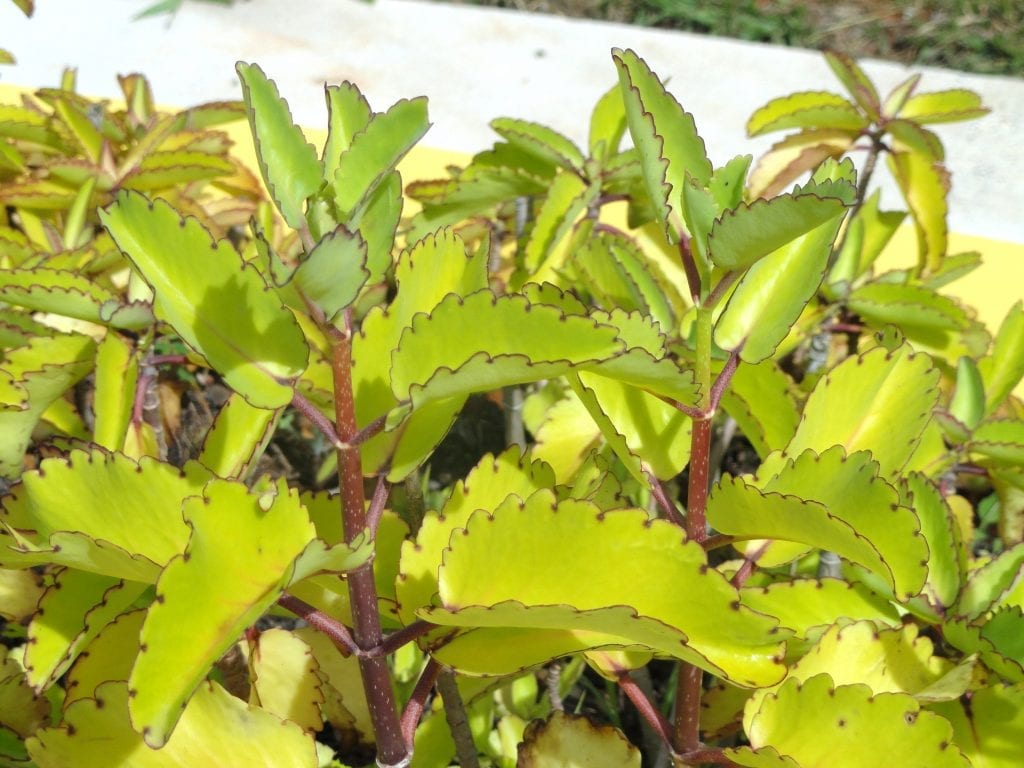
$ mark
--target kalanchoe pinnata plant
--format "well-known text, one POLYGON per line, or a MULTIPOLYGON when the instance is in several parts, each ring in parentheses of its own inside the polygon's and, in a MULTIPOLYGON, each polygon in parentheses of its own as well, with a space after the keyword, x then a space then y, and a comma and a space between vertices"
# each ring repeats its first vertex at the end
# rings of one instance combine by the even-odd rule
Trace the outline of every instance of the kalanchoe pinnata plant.
MULTIPOLYGON (((352 83, 327 87, 328 138, 321 152, 308 143, 273 84, 255 64, 237 66, 261 172, 278 217, 257 209, 247 233, 222 231, 177 196, 113 187, 98 215, 125 270, 104 289, 46 284, 47 265, 68 255, 65 242, 34 243, 18 214, 6 227, 33 255, 2 253, 0 415, 18 428, 4 434, 0 567, 10 639, 0 691, 0 753, 7 764, 40 766, 177 765, 551 765, 640 766, 641 758, 679 765, 803 766, 1008 766, 1024 708, 1022 475, 1024 431, 1016 390, 1024 373, 1020 304, 993 338, 942 288, 969 265, 928 240, 933 223, 922 223, 919 267, 877 276, 874 262, 903 215, 881 211, 845 150, 826 153, 769 189, 747 155, 714 166, 693 119, 635 52, 613 51, 618 81, 594 109, 587 151, 532 121, 495 120, 502 141, 447 179, 411 185, 422 208, 406 220, 399 163, 429 128, 425 99, 403 100, 377 113, 352 83), (472 397, 526 391, 519 444, 483 457, 447 489, 429 482, 447 434, 472 397), (190 451, 169 451, 184 418, 182 388, 209 413, 190 451), (316 444, 306 482, 280 460, 287 440, 316 444), (91 321, 74 332, 53 330, 56 316, 91 321), (997 535, 981 511, 996 509, 997 535)), ((843 130, 879 143, 909 99, 843 130)), ((853 63, 835 59, 859 96, 852 112, 869 111, 871 87, 853 63)), ((806 127, 847 109, 836 104, 781 127, 806 127)), ((930 194, 927 173, 904 186, 909 201, 930 194)), ((58 234, 63 213, 44 220, 58 234)))

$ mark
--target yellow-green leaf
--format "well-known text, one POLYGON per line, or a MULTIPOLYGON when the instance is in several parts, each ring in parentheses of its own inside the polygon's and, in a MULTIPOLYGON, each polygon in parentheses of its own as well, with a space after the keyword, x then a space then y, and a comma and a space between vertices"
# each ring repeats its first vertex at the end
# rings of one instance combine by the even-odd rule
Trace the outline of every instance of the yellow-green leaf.
POLYGON ((922 274, 928 274, 939 270, 947 249, 948 235, 946 218, 948 213, 947 196, 950 185, 949 173, 944 167, 926 156, 911 152, 889 153, 887 159, 891 170, 900 187, 914 221, 918 242, 918 271, 922 274))
POLYGON ((868 125, 867 120, 848 100, 836 94, 820 91, 794 93, 784 97, 773 99, 753 113, 747 124, 747 134, 752 137, 775 131, 794 128, 805 129, 838 129, 849 132, 853 138, 868 125))
POLYGON ((309 646, 295 634, 280 628, 273 628, 260 634, 250 650, 250 665, 252 672, 252 683, 250 703, 285 720, 295 723, 308 732, 319 731, 323 726, 321 708, 325 700, 318 674, 319 667, 309 646))
POLYGON ((556 710, 543 721, 533 721, 528 725, 518 749, 516 768, 573 768, 580 765, 589 768, 641 768, 641 753, 619 730, 607 725, 599 725, 582 715, 574 715, 556 710))
POLYGON ((925 93, 912 96, 906 101, 899 113, 900 117, 922 124, 951 122, 972 119, 983 116, 991 110, 983 106, 980 95, 973 91, 962 89, 952 89, 943 91, 925 93))

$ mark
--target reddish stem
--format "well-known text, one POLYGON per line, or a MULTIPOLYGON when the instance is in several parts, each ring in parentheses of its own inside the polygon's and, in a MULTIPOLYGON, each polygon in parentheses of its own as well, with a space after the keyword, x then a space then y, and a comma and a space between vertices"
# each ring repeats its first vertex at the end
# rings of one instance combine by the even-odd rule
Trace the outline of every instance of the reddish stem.
POLYGON ((700 300, 702 288, 701 280, 690 245, 690 239, 684 235, 680 235, 680 240, 678 244, 678 249, 681 261, 687 281, 691 299, 695 305, 701 304, 700 300))
POLYGON ((378 647, 365 650, 365 655, 369 657, 385 656, 389 655, 410 642, 428 633, 439 626, 426 621, 417 620, 385 637, 378 647))
POLYGON ((337 434, 334 424, 325 416, 306 398, 298 392, 294 390, 291 405, 306 417, 328 440, 333 447, 337 450, 343 446, 337 434))
POLYGON ((683 754, 691 753, 700 748, 699 733, 700 707, 703 673, 700 668, 688 663, 680 663, 676 694, 675 731, 673 741, 676 751, 683 754))
POLYGON ((400 721, 401 734, 410 752, 412 747, 416 729, 426 705, 427 699, 442 669, 441 665, 433 658, 429 658, 402 713, 400 721))
POLYGON ((652 495, 664 514, 666 518, 678 526, 685 529, 686 523, 684 518, 674 504, 669 498, 663 485, 657 477, 652 473, 648 472, 647 474, 652 495))
POLYGON ((283 592, 278 600, 278 604, 303 619, 311 626, 327 635, 334 643, 344 656, 357 655, 362 655, 362 651, 357 646, 349 631, 342 623, 320 611, 299 598, 283 592))
POLYGON ((625 672, 619 672, 617 682, 622 690, 645 720, 670 749, 672 748, 672 737, 670 724, 662 715, 631 676, 625 672))

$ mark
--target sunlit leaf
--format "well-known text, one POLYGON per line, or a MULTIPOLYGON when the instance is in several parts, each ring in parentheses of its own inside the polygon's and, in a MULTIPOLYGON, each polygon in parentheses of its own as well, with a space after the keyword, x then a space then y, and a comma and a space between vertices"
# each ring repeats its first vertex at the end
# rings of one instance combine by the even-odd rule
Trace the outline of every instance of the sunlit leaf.
POLYGON ((585 716, 556 711, 543 721, 533 721, 527 728, 518 750, 517 768, 563 768, 586 765, 590 768, 640 768, 641 754, 618 729, 605 725, 598 725, 585 716))
POLYGON ((308 732, 320 730, 323 724, 321 709, 324 699, 318 674, 318 666, 308 645, 293 633, 279 628, 273 628, 260 634, 250 651, 250 661, 253 677, 250 703, 287 721, 294 722, 308 732))
POLYGON ((880 98, 875 87, 859 65, 852 57, 838 51, 830 50, 825 52, 826 60, 836 76, 871 120, 878 120, 881 112, 880 98))
POLYGON ((846 98, 829 92, 815 91, 796 93, 772 100, 752 114, 747 123, 748 136, 756 136, 775 131, 795 128, 806 129, 816 129, 827 128, 844 130, 856 135, 867 126, 867 120, 846 98))
POLYGON ((978 363, 983 378, 986 397, 985 408, 987 413, 992 413, 1014 389, 1024 376, 1024 302, 1018 301, 1010 309, 1002 322, 989 355, 978 363))
POLYGON ((572 140, 552 129, 534 122, 509 118, 498 118, 491 121, 490 127, 508 141, 513 144, 549 163, 560 166, 570 171, 581 171, 585 161, 582 153, 572 140))
POLYGON ((900 117, 924 124, 950 122, 973 119, 983 116, 991 110, 983 106, 980 95, 973 91, 962 89, 952 89, 950 90, 918 94, 910 97, 899 111, 900 117))
POLYGON ((908 152, 887 155, 890 168, 900 187, 914 221, 918 240, 918 268, 921 273, 927 274, 938 270, 946 251, 948 239, 947 218, 948 208, 946 199, 950 185, 949 172, 926 156, 908 152))
POLYGON ((972 691, 969 699, 939 703, 929 708, 950 721, 953 727, 953 741, 970 760, 973 768, 1015 768, 1019 761, 1016 746, 1024 736, 1024 682, 1013 685, 998 684, 977 688, 972 691))

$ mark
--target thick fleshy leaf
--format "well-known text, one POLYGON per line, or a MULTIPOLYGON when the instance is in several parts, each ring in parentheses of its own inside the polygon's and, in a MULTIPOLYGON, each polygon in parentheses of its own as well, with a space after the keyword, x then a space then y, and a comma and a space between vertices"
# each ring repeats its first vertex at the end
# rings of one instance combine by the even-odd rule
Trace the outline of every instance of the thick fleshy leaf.
POLYGON ((976 92, 964 89, 952 89, 950 90, 918 94, 910 97, 899 111, 899 117, 923 124, 950 122, 973 119, 986 115, 990 110, 982 105, 981 98, 976 92))
MULTIPOLYGON (((506 674, 510 663, 523 668, 549 660, 551 650, 568 642, 575 650, 612 645, 651 650, 686 660, 745 686, 769 685, 780 678, 780 642, 785 636, 772 620, 741 607, 737 592, 719 572, 708 568, 701 546, 685 541, 679 527, 635 509, 603 512, 588 502, 569 500, 558 503, 550 492, 540 491, 524 502, 512 498, 492 513, 478 512, 470 517, 463 531, 454 532, 439 573, 439 606, 417 612, 425 619, 448 626, 485 627, 464 636, 499 643, 507 628, 511 644, 491 661, 477 658, 485 669, 493 662, 491 673, 506 674), (546 648, 516 638, 528 629, 546 648), (689 597, 679 601, 676 588, 689 597), (674 584, 676 589, 664 590, 663 584, 674 584), (482 571, 493 575, 481 580, 482 571)), ((460 669, 459 639, 432 650, 439 659, 460 669)))
POLYGON ((960 591, 967 569, 967 551, 961 532, 950 506, 934 483, 921 473, 912 472, 901 479, 902 504, 913 508, 921 523, 921 531, 928 545, 928 577, 925 588, 939 606, 952 606, 960 591))
POLYGON ((910 151, 887 155, 890 168, 900 187, 914 221, 918 240, 918 268, 922 275, 937 271, 946 252, 948 240, 947 218, 948 208, 946 200, 950 185, 949 174, 942 165, 936 163, 928 157, 910 151))
POLYGON ((1017 768, 1019 757, 1016 747, 1024 737, 1024 682, 1013 685, 995 684, 973 690, 969 700, 945 702, 932 706, 931 709, 951 722, 953 727, 953 741, 970 760, 973 768, 1017 768))
POLYGON ((526 274, 522 277, 536 283, 552 279, 563 265, 565 254, 558 258, 556 254, 577 221, 600 193, 600 185, 585 183, 573 173, 562 173, 556 176, 540 206, 524 250, 524 265, 526 274))
POLYGON ((133 344, 112 332, 108 332, 98 346, 96 357, 95 384, 93 406, 95 417, 93 440, 99 446, 116 451, 122 449, 131 418, 139 372, 139 356, 133 344))
POLYGON ((158 317, 172 325, 178 334, 224 376, 225 381, 255 406, 275 409, 290 402, 292 395, 291 383, 307 366, 308 349, 299 325, 253 267, 245 264, 226 240, 216 244, 200 223, 191 217, 182 218, 171 206, 160 200, 151 202, 134 193, 121 193, 114 205, 100 215, 105 226, 154 291, 154 309, 158 317))
POLYGON ((739 349, 741 359, 750 363, 757 363, 770 357, 788 334, 806 305, 820 286, 832 246, 840 226, 844 209, 840 207, 834 217, 764 257, 747 270, 716 323, 715 342, 728 351, 739 349))
POLYGON ((316 661, 309 646, 293 633, 279 628, 273 628, 260 634, 250 650, 250 665, 252 672, 252 685, 250 703, 287 721, 295 723, 308 732, 318 731, 324 726, 321 711, 324 699, 316 661))
POLYGON ((887 325, 895 325, 910 338, 938 346, 946 335, 968 328, 972 319, 965 308, 955 300, 918 284, 904 284, 873 281, 853 290, 847 299, 848 306, 876 328, 881 328, 887 325))
POLYGON ((735 209, 726 212, 713 224, 709 237, 710 256, 715 265, 730 270, 745 269, 762 258, 842 214, 846 208, 840 200, 833 198, 821 198, 811 195, 783 195, 769 200, 757 200, 749 205, 742 203, 735 209))
POLYGON ((618 85, 616 85, 603 94, 595 105, 591 115, 588 142, 589 151, 592 157, 599 158, 599 147, 603 145, 603 150, 599 159, 603 160, 617 154, 623 137, 627 129, 625 109, 618 85))
POLYGON ((543 462, 530 459, 513 446, 496 457, 486 455, 464 479, 456 483, 440 514, 427 514, 414 540, 403 544, 396 590, 400 615, 406 623, 413 621, 418 608, 430 605, 437 590, 437 570, 441 564, 443 549, 447 547, 453 532, 464 527, 470 516, 477 509, 495 509, 511 495, 524 500, 540 489, 553 487, 555 478, 550 467, 543 462))
POLYGON ((774 144, 768 152, 760 158, 750 177, 748 194, 750 198, 770 198, 783 192, 798 178, 816 168, 828 158, 839 158, 851 148, 855 140, 848 132, 832 129, 806 130, 789 136, 774 144))
POLYGON ((62 724, 39 732, 28 741, 29 753, 39 768, 108 768, 112 763, 142 768, 185 768, 198 765, 244 765, 248 768, 315 768, 318 764, 314 742, 298 725, 284 721, 269 713, 247 705, 213 682, 204 682, 184 708, 175 736, 161 749, 155 751, 133 730, 124 714, 132 700, 125 682, 106 682, 96 690, 95 697, 78 700, 65 711, 62 724))
POLYGON ((14 570, 0 569, 0 616, 9 621, 21 624, 26 623, 35 611, 38 603, 44 592, 42 577, 36 572, 29 570, 14 570))
POLYGON ((64 704, 65 708, 78 699, 93 697, 97 688, 109 680, 127 680, 139 650, 139 636, 146 613, 146 609, 138 609, 121 614, 95 637, 68 672, 64 685, 66 692, 64 704))
POLYGON ((129 707, 132 723, 151 747, 158 748, 166 743, 187 701, 220 655, 276 600, 291 577, 296 558, 316 534, 295 493, 280 482, 275 493, 250 492, 244 485, 216 480, 205 488, 203 497, 186 500, 183 515, 192 532, 186 550, 166 566, 158 582, 155 602, 151 605, 142 630, 140 652, 129 681, 132 696, 129 707))
POLYGON ((773 360, 754 364, 739 365, 721 400, 722 407, 737 423, 760 457, 764 458, 773 451, 782 449, 793 436, 800 419, 800 415, 790 389, 791 381, 773 360))
POLYGON ((983 378, 986 397, 986 412, 990 413, 998 407, 1020 382, 1024 375, 1024 302, 1018 301, 1007 313, 1001 324, 995 339, 989 356, 980 361, 979 365, 983 378))
POLYGON ((846 54, 830 50, 825 53, 826 60, 836 76, 871 120, 878 120, 881 113, 880 98, 874 85, 854 59, 846 54))
MULTIPOLYGON (((192 463, 183 470, 147 457, 136 463, 122 455, 95 450, 88 452, 71 451, 67 459, 57 458, 45 460, 38 470, 24 474, 21 483, 3 498, 3 523, 26 538, 23 545, 26 550, 40 549, 47 560, 117 577, 153 582, 160 567, 183 550, 188 539, 188 530, 181 518, 182 499, 198 494, 210 477, 206 470, 192 463), (71 546, 66 533, 80 532, 91 545, 82 552, 71 546), (95 550, 107 551, 107 557, 98 564, 103 566, 99 571, 88 556, 95 550), (116 552, 100 546, 101 542, 120 549, 116 552), (67 498, 76 499, 73 506, 68 505, 67 498)), ((3 551, 0 558, 14 557, 16 553, 3 551)))
POLYGON ((355 135, 365 129, 372 115, 372 111, 368 102, 355 84, 345 81, 338 85, 326 86, 325 93, 328 109, 328 136, 324 146, 323 157, 324 181, 329 183, 334 179, 342 154, 350 148, 355 135))
POLYGON ((607 725, 598 725, 585 716, 568 714, 561 711, 555 711, 545 720, 531 722, 527 728, 518 749, 516 768, 565 768, 569 766, 586 766, 590 768, 641 768, 641 752, 629 742, 619 730, 607 725))
POLYGON ((936 768, 970 768, 970 764, 958 748, 951 745, 952 730, 948 721, 921 707, 913 697, 899 693, 875 693, 866 685, 835 686, 828 674, 821 674, 804 681, 790 679, 774 692, 752 699, 745 712, 744 726, 752 747, 726 750, 726 756, 741 765, 756 766, 784 764, 756 762, 757 753, 764 749, 792 758, 802 768, 862 768, 869 765, 925 765, 936 768), (807 738, 806 733, 813 733, 815 738, 807 738), (800 728, 792 727, 795 722, 800 722, 800 728))
POLYGON ((33 338, 27 344, 6 350, 1 370, 5 372, 6 385, 0 384, 0 392, 7 390, 4 399, 15 396, 13 407, 0 407, 0 433, 4 436, 0 442, 0 476, 12 480, 21 475, 25 450, 31 440, 32 433, 45 411, 76 383, 89 373, 94 364, 95 342, 88 336, 77 334, 60 334, 33 338))
POLYGON ((58 574, 42 599, 29 627, 25 659, 26 677, 37 689, 42 690, 54 683, 67 669, 86 645, 111 621, 134 602, 146 588, 145 584, 119 580, 113 577, 98 575, 74 569, 64 569, 58 574))
POLYGON ((866 449, 879 464, 882 477, 889 477, 900 469, 912 455, 938 401, 938 373, 926 355, 913 353, 908 347, 902 346, 891 352, 881 346, 861 355, 848 358, 819 380, 807 401, 800 424, 785 451, 788 456, 795 456, 807 449, 825 450, 834 445, 843 445, 849 454, 866 449))
MULTIPOLYGON (((120 301, 112 292, 74 272, 37 267, 33 269, 0 270, 0 299, 9 304, 21 306, 34 311, 54 313, 96 323, 104 323, 104 315, 109 316, 111 309, 119 305, 120 301)), ((146 323, 133 326, 134 331, 145 327, 146 323)))
POLYGON ((498 118, 491 121, 490 127, 512 144, 548 163, 562 167, 570 171, 582 171, 585 159, 582 153, 572 140, 552 129, 533 122, 508 118, 498 118))
POLYGON ((244 479, 259 459, 272 437, 282 411, 257 408, 251 405, 237 393, 233 393, 219 411, 205 437, 197 461, 219 477, 231 479, 244 479))
POLYGON ((429 127, 426 98, 420 97, 412 100, 400 100, 384 113, 375 114, 364 129, 353 136, 351 144, 341 156, 333 180, 334 200, 341 222, 352 227, 357 225, 374 191, 391 173, 397 164, 425 133, 429 127))
POLYGON ((989 611, 1012 585, 1024 567, 1024 544, 1019 544, 1002 552, 987 563, 971 572, 953 611, 954 615, 963 616, 969 619, 974 619, 989 611))
POLYGON ((741 155, 733 158, 723 166, 715 169, 709 182, 708 187, 719 213, 736 208, 743 199, 745 180, 753 159, 753 155, 741 155))
POLYGON ((463 298, 453 294, 442 300, 429 315, 415 317, 392 355, 391 387, 398 400, 411 399, 414 405, 476 391, 488 391, 502 386, 554 377, 580 366, 606 360, 625 351, 615 327, 598 323, 587 317, 567 316, 557 308, 529 303, 523 296, 509 295, 499 297, 484 289, 463 298))
POLYGON ((209 180, 232 175, 235 171, 235 166, 230 159, 207 152, 178 150, 180 151, 156 152, 150 153, 133 169, 120 180, 118 188, 146 192, 184 185, 194 181, 209 180))
POLYGON ((977 427, 984 415, 985 407, 985 396, 982 378, 977 365, 971 358, 963 356, 958 360, 956 384, 949 406, 949 415, 971 430, 977 427))
POLYGON ((274 82, 267 77, 258 65, 240 62, 235 66, 242 86, 244 100, 262 175, 266 186, 287 224, 296 230, 304 225, 304 203, 321 185, 322 169, 313 146, 307 142, 301 130, 293 121, 287 104, 280 96, 274 82))
MULTIPOLYGON (((755 539, 771 538, 802 543, 834 552, 883 576, 901 600, 919 593, 925 582, 928 551, 917 517, 911 509, 900 506, 897 490, 877 476, 877 466, 865 451, 846 456, 841 447, 835 446, 822 454, 806 451, 790 462, 760 490, 741 478, 724 479, 713 491, 708 503, 708 520, 716 528, 726 534, 755 539)), ((788 561, 801 553, 789 550, 777 561, 769 546, 758 560, 768 566, 788 561)))
MULTIPOLYGON (((593 450, 600 444, 602 433, 584 404, 573 392, 569 391, 563 397, 548 408, 540 421, 528 428, 534 437, 533 455, 551 465, 558 483, 573 482, 579 470, 593 450)), ((526 408, 530 407, 528 398, 526 408)))
POLYGON ((971 681, 972 662, 959 667, 949 660, 935 654, 934 645, 927 636, 920 636, 917 625, 912 624, 879 629, 874 622, 862 620, 845 626, 834 626, 828 629, 811 650, 791 667, 788 677, 803 681, 823 673, 829 674, 837 686, 867 684, 874 693, 907 693, 921 702, 956 700, 964 694, 971 681))
POLYGON ((350 232, 343 227, 339 227, 321 239, 293 273, 292 282, 305 298, 320 308, 328 322, 332 322, 337 315, 354 301, 370 274, 366 267, 366 243, 357 235, 350 232))
POLYGON ((682 195, 687 173, 702 187, 706 186, 712 173, 703 140, 698 136, 693 118, 666 89, 646 63, 631 50, 613 49, 612 55, 619 73, 620 87, 626 107, 627 123, 635 145, 639 151, 646 188, 670 243, 679 240, 682 223, 682 195))
POLYGON ((752 137, 775 131, 795 128, 804 129, 816 129, 827 128, 848 131, 854 136, 867 126, 867 121, 854 105, 841 96, 829 92, 816 91, 797 93, 774 99, 753 113, 747 124, 747 134, 752 137))
POLYGON ((993 419, 985 422, 976 429, 971 437, 969 448, 972 453, 979 454, 983 463, 1001 465, 1007 467, 1024 467, 1024 419, 993 419))
MULTIPOLYGON (((9 649, 4 645, 0 650, 0 711, 2 711, 2 729, 5 737, 12 732, 17 735, 17 742, 29 737, 48 722, 51 707, 49 701, 43 696, 37 694, 28 683, 20 662, 20 649, 9 649)), ((17 761, 9 764, 12 768, 23 766, 25 762, 17 761)), ((10 740, 4 737, 1 749, 9 746, 10 740)), ((6 756, 0 750, 0 759, 6 756)))
POLYGON ((831 578, 775 582, 763 587, 745 587, 740 590, 742 603, 758 612, 778 618, 783 626, 793 630, 799 638, 813 637, 813 632, 836 623, 840 619, 868 619, 888 626, 899 626, 900 620, 897 608, 887 600, 858 583, 831 578))

